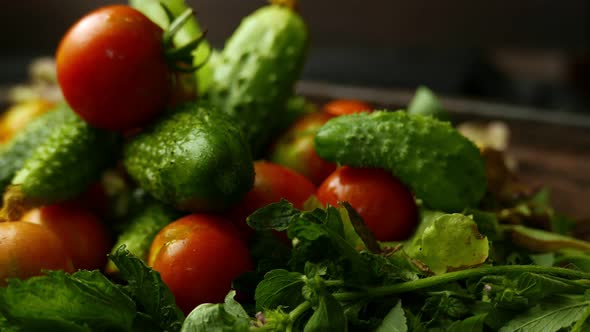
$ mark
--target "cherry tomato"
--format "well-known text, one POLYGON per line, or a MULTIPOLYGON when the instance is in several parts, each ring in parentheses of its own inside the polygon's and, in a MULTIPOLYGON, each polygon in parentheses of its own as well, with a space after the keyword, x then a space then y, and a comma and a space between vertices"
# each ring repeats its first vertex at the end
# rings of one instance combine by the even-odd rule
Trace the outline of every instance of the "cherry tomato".
POLYGON ((167 225, 158 234, 152 243, 148 261, 149 265, 159 272, 163 280, 175 296, 177 305, 187 314, 195 307, 202 303, 215 303, 222 302, 226 294, 231 288, 232 281, 241 274, 253 269, 253 264, 247 247, 236 230, 230 222, 218 216, 207 214, 191 214, 167 225))
POLYGON ((63 270, 67 272, 73 272, 72 262, 61 240, 55 234, 45 227, 26 222, 4 222, 0 223, 0 286, 6 285, 6 279, 13 277, 23 279, 34 276, 41 275, 43 270, 63 270))
POLYGON ((21 220, 44 226, 55 234, 62 241, 67 252, 71 258, 73 264, 76 269, 85 269, 89 270, 102 269, 105 265, 107 261, 107 255, 111 248, 110 236, 106 227, 96 216, 84 209, 72 204, 58 204, 47 206, 29 211, 21 220))
POLYGON ((366 103, 361 101, 349 99, 338 99, 325 104, 322 110, 326 113, 335 116, 345 115, 363 112, 372 112, 372 107, 366 103))
POLYGON ((58 80, 64 96, 68 103, 76 113, 93 126, 113 130, 126 130, 143 125, 164 109, 171 89, 171 75, 166 62, 162 45, 162 29, 137 10, 125 5, 114 5, 98 9, 81 18, 65 35, 60 42, 56 56, 58 80))
POLYGON ((325 160, 319 157, 314 148, 314 140, 317 130, 333 116, 326 113, 311 113, 298 120, 277 142, 271 155, 271 160, 276 163, 287 167, 294 170, 308 178, 317 185, 321 184, 324 179, 336 169, 336 164, 325 160))
POLYGON ((411 193, 401 182, 388 172, 382 169, 354 168, 345 166, 338 169, 325 180, 318 190, 317 197, 322 204, 336 205, 338 201, 348 201, 360 215, 379 241, 398 241, 407 239, 413 232, 418 222, 418 210, 414 199, 411 193))
MULTIPOLYGON (((280 165, 264 161, 258 161, 254 163, 255 175, 254 187, 246 195, 240 203, 232 209, 230 213, 231 219, 235 224, 240 233, 247 239, 253 234, 253 230, 246 224, 246 218, 255 211, 271 203, 285 199, 289 201, 297 208, 302 209, 305 202, 308 198, 316 192, 316 186, 303 176, 294 171, 280 165)), ((281 233, 280 239, 288 241, 285 235, 281 233)))

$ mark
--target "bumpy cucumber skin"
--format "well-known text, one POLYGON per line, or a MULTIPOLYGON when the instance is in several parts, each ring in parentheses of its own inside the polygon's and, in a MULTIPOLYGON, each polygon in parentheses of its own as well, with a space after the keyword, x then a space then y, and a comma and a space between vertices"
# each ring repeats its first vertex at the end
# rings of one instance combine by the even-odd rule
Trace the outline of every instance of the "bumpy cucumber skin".
POLYGON ((391 112, 379 111, 371 114, 362 114, 338 117, 330 120, 319 130, 315 138, 315 148, 319 156, 325 159, 356 167, 377 167, 389 170, 413 190, 417 197, 422 199, 424 203, 432 208, 448 212, 461 211, 466 207, 478 205, 486 190, 486 178, 484 164, 477 147, 459 133, 447 122, 443 122, 430 117, 418 115, 409 115, 404 112, 391 112))
POLYGON ((235 203, 252 188, 254 177, 253 162, 249 148, 241 132, 223 112, 211 111, 210 107, 196 103, 187 103, 178 107, 175 113, 169 114, 153 127, 135 138, 125 147, 124 164, 129 174, 137 181, 140 186, 158 200, 169 204, 180 210, 197 211, 212 211, 226 208, 235 203))
POLYGON ((40 116, 34 120, 11 140, 4 145, 0 146, 0 194, 8 186, 16 173, 24 165, 26 160, 33 154, 36 148, 48 138, 55 129, 65 122, 67 118, 71 119, 75 117, 74 113, 64 105, 60 105, 54 109, 40 116))
MULTIPOLYGON (((121 245, 125 245, 128 251, 147 262, 148 255, 152 241, 160 230, 169 223, 181 217, 183 214, 157 201, 151 200, 143 204, 142 209, 132 216, 130 221, 121 232, 111 252, 113 255, 121 245)), ((107 272, 112 273, 117 271, 116 266, 110 260, 107 266, 107 272)))
POLYGON ((244 132, 255 156, 259 155, 269 142, 276 127, 281 125, 281 117, 279 113, 283 110, 303 67, 307 46, 308 34, 306 26, 300 17, 290 9, 274 5, 270 5, 261 8, 244 19, 238 28, 227 42, 217 60, 209 93, 209 97, 213 105, 232 116, 244 132))
POLYGON ((100 178, 101 172, 114 161, 119 152, 119 135, 91 127, 78 117, 74 115, 52 132, 50 136, 37 148, 12 180, 12 185, 17 186, 27 201, 37 204, 49 204, 75 197, 100 178))

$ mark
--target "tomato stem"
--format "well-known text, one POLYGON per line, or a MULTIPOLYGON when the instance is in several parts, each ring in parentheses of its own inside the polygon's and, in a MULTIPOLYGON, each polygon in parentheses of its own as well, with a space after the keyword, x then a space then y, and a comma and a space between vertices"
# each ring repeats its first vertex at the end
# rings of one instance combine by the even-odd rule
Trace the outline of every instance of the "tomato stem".
POLYGON ((19 186, 11 185, 6 191, 3 198, 3 206, 0 212, 0 222, 9 221, 17 221, 21 219, 28 209, 33 207, 35 204, 28 204, 26 197, 22 191, 19 186))
POLYGON ((489 275, 493 275, 513 273, 525 273, 525 272, 556 275, 573 278, 590 279, 590 273, 583 272, 564 268, 538 266, 530 265, 510 265, 506 266, 485 267, 460 271, 446 273, 444 274, 396 284, 368 288, 362 291, 350 292, 339 292, 333 294, 336 299, 342 302, 356 301, 360 299, 382 297, 414 291, 464 279, 489 275))

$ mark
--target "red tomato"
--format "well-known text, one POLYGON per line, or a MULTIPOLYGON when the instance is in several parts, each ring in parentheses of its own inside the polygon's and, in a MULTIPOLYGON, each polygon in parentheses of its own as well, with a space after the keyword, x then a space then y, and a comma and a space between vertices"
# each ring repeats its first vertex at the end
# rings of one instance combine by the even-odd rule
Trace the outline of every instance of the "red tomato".
MULTIPOLYGON (((280 165, 264 161, 258 161, 254 163, 255 175, 254 187, 246 195, 240 203, 231 210, 230 214, 231 218, 242 235, 247 239, 253 234, 253 230, 246 224, 246 218, 255 211, 271 203, 285 199, 289 201, 297 208, 302 209, 305 202, 311 195, 315 194, 316 190, 316 186, 303 176, 287 168, 280 165)), ((284 233, 280 238, 286 240, 284 233)))
POLYGON ((320 158, 317 154, 314 147, 314 140, 317 130, 334 116, 324 113, 312 113, 303 117, 294 124, 277 142, 271 155, 271 160, 276 163, 287 167, 294 170, 308 178, 317 185, 321 184, 324 179, 336 169, 336 164, 320 158))
POLYGON ((325 180, 318 190, 317 197, 322 204, 336 205, 338 201, 346 201, 351 204, 364 220, 368 227, 379 241, 398 241, 407 239, 413 232, 418 222, 418 210, 414 199, 411 193, 401 182, 388 172, 382 169, 354 168, 345 166, 338 169, 325 180))
POLYGON ((34 276, 41 275, 43 270, 63 270, 69 272, 73 272, 72 262, 61 240, 52 232, 46 228, 41 226, 26 222, 2 222, 0 225, 0 286, 6 285, 6 279, 12 277, 23 279, 34 276))
POLYGON ((221 217, 209 214, 191 214, 167 225, 158 233, 151 246, 148 263, 161 274, 163 280, 175 296, 177 305, 187 314, 195 307, 202 303, 215 303, 222 302, 226 294, 231 288, 232 281, 241 274, 253 269, 253 264, 247 247, 232 224, 221 217))
POLYGON ((345 115, 364 112, 372 112, 372 107, 366 103, 358 100, 338 99, 325 104, 322 110, 326 113, 336 116, 345 115))
POLYGON ((76 113, 93 126, 113 130, 125 130, 143 125, 164 109, 171 89, 171 76, 164 55, 162 44, 162 29, 137 10, 125 5, 114 5, 98 9, 81 18, 65 35, 60 42, 56 56, 58 80, 64 96, 68 103, 76 113))
POLYGON ((107 261, 107 255, 111 248, 111 243, 109 233, 106 227, 96 216, 84 209, 70 204, 58 204, 47 206, 29 211, 22 219, 22 220, 44 226, 53 232, 63 242, 75 268, 91 270, 103 268, 107 261))

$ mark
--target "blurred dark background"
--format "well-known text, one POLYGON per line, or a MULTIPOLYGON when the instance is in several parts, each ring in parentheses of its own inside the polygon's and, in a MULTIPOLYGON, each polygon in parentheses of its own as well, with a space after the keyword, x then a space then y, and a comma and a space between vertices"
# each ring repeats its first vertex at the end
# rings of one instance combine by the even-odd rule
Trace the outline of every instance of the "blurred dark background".
MULTIPOLYGON (((427 85, 437 92, 449 95, 498 101, 547 109, 590 112, 590 0, 569 0, 471 1, 465 0, 443 1, 422 0, 408 1, 380 0, 300 0, 300 11, 310 27, 312 43, 304 79, 374 87, 412 89, 419 85, 427 85)), ((53 54, 62 34, 83 14, 102 5, 123 1, 75 0, 22 0, 18 1, 3 1, 0 5, 0 20, 3 32, 0 36, 0 86, 26 81, 28 62, 35 56, 53 54)), ((189 0, 202 24, 209 29, 209 39, 219 48, 245 15, 266 3, 261 0, 189 0)))

